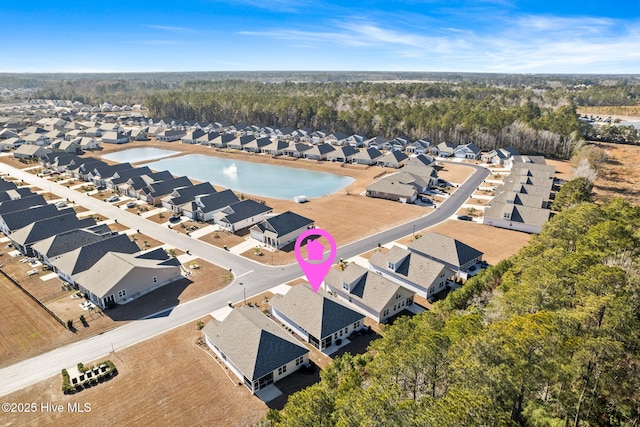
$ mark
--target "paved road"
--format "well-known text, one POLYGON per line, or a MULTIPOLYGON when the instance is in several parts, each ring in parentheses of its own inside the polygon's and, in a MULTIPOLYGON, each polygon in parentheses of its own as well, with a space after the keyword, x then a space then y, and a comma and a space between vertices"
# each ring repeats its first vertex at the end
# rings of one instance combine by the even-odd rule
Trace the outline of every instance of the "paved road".
MULTIPOLYGON (((88 361, 103 358, 113 351, 117 351, 199 318, 226 305, 230 301, 240 301, 243 297, 243 287, 232 284, 226 288, 178 306, 162 317, 131 322, 125 325, 85 340, 67 345, 0 370, 0 397, 60 373, 61 369, 82 361, 88 361)), ((233 255, 221 249, 179 233, 86 195, 58 184, 0 163, 0 171, 71 200, 120 223, 178 248, 189 249, 192 254, 222 267, 232 269, 237 282, 243 282, 247 296, 260 293, 278 284, 286 282, 300 276, 301 272, 297 264, 280 267, 265 266, 244 258, 233 255)), ((460 188, 435 210, 429 208, 429 215, 338 248, 337 259, 351 257, 410 234, 415 230, 420 230, 445 220, 455 213, 488 175, 488 171, 481 167, 470 165, 476 171, 460 188)), ((384 219, 382 218, 377 228, 384 228, 384 219)), ((110 355, 114 359, 117 365, 117 356, 110 355)))

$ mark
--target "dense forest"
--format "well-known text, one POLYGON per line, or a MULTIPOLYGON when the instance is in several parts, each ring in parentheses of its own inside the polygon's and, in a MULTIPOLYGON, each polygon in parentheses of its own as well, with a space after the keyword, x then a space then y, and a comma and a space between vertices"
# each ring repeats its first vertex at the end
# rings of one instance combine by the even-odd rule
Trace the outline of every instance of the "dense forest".
POLYGON ((640 142, 640 132, 632 127, 603 126, 597 129, 578 120, 575 108, 583 106, 631 106, 640 104, 640 79, 635 76, 562 75, 521 75, 466 73, 338 72, 238 72, 71 74, 0 74, 0 87, 35 87, 34 97, 49 99, 71 99, 94 105, 105 101, 118 104, 145 103, 153 116, 183 120, 216 121, 355 133, 370 137, 380 135, 390 139, 405 135, 413 139, 428 138, 436 143, 448 141, 458 144, 474 142, 487 151, 497 147, 512 146, 524 153, 568 158, 582 138, 634 144, 640 142))
MULTIPOLYGON (((449 295, 446 300, 436 303, 433 310, 411 318, 401 318, 385 330, 384 337, 372 343, 366 355, 345 355, 321 372, 321 382, 292 395, 282 411, 271 411, 260 424, 264 426, 365 426, 637 426, 640 422, 640 236, 637 225, 640 221, 640 207, 630 205, 622 200, 614 200, 599 205, 587 202, 565 207, 520 253, 483 272, 449 295)), ((582 200, 591 187, 580 184, 567 187, 563 200, 582 200)))

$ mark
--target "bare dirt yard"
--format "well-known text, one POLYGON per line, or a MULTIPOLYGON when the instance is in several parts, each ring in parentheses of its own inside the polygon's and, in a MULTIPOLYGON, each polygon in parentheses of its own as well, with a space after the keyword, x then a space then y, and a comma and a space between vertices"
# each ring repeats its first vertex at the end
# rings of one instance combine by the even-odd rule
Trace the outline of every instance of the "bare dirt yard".
MULTIPOLYGON (((137 426, 162 425, 189 425, 248 426, 253 425, 266 414, 270 408, 241 385, 227 377, 227 372, 212 358, 211 354, 195 344, 201 336, 194 323, 187 324, 137 345, 108 356, 120 373, 110 380, 73 395, 64 395, 61 391, 61 376, 56 376, 4 397, 5 402, 47 402, 64 405, 65 413, 47 413, 43 412, 20 414, 13 413, 3 414, 3 425, 80 426, 99 424, 137 426), (68 403, 90 404, 90 413, 69 413, 66 409, 68 403)), ((79 362, 92 362, 79 360, 69 362, 70 367, 79 362)), ((203 319, 206 323, 210 318, 203 319)))
MULTIPOLYGON (((483 252, 484 254, 483 259, 493 265, 506 258, 517 253, 521 248, 527 244, 531 236, 528 234, 499 228, 472 222, 453 220, 449 220, 424 230, 416 231, 416 235, 420 235, 430 231, 436 232, 456 239, 483 252)), ((413 238, 410 236, 397 241, 402 244, 408 244, 413 238)))
POLYGON ((598 173, 598 177, 595 182, 594 191, 598 199, 605 199, 621 197, 634 204, 640 204, 640 169, 638 165, 640 161, 640 146, 633 145, 602 143, 594 144, 605 149, 608 159, 602 164, 598 173))

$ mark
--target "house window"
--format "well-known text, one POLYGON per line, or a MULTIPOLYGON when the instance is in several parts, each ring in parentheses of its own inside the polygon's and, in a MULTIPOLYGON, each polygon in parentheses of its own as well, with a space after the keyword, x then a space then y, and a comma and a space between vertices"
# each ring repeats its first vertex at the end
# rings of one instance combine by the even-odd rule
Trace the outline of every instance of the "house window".
POLYGON ((350 288, 348 283, 344 282, 342 284, 343 289, 347 291, 351 290, 348 288, 350 288))
POLYGON ((341 330, 340 329, 339 334, 340 337, 343 336, 343 330, 341 330))
POLYGON ((286 373, 287 367, 288 366, 284 365, 278 369, 278 375, 283 375, 281 374, 286 373))
POLYGON ((506 212, 503 214, 503 218, 506 219, 511 219, 511 214, 510 212, 506 212))
POLYGON ((304 358, 305 357, 301 356, 297 358, 295 362, 295 365, 298 366, 304 362, 304 358))
POLYGON ((388 262, 388 269, 393 270, 395 270, 395 266, 392 262, 388 262))
POLYGON ((354 327, 354 329, 357 329, 360 325, 360 321, 356 321, 358 322, 355 322, 354 327))
POLYGON ((386 317, 389 313, 389 309, 385 309, 387 310, 384 310, 383 315, 383 317, 386 317))
POLYGON ((401 298, 401 294, 399 293, 398 293, 395 298, 396 300, 400 298, 401 298))
POLYGON ((124 298, 122 297, 126 296, 126 289, 125 289, 118 291, 118 297, 120 298, 124 298))
POLYGON ((154 276, 153 279, 153 283, 157 283, 158 279, 157 276, 154 276))

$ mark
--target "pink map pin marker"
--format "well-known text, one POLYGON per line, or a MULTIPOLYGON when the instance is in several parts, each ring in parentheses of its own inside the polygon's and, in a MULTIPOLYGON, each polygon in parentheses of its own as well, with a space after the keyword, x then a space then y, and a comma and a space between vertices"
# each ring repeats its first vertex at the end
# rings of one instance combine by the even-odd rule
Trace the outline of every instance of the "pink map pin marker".
POLYGON ((308 280, 314 292, 318 292, 323 281, 330 269, 336 256, 337 250, 335 241, 329 232, 322 229, 308 229, 300 235, 296 240, 294 249, 297 261, 308 280), (305 238, 309 236, 320 236, 329 241, 331 251, 328 258, 324 261, 324 246, 317 240, 309 240, 307 243, 308 261, 304 259, 301 253, 300 247, 305 238))

